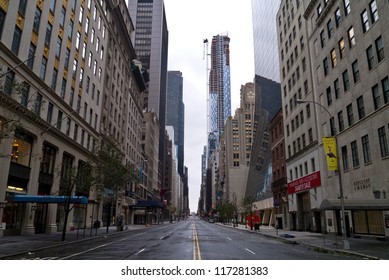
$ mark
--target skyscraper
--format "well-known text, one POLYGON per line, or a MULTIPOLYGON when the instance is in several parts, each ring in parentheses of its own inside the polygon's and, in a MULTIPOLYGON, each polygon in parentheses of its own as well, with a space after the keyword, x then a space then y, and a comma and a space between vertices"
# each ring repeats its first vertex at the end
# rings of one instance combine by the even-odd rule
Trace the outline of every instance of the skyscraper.
POLYGON ((251 0, 252 4, 253 37, 254 45, 255 67, 255 74, 272 80, 278 82, 280 81, 279 67, 277 43, 276 14, 280 5, 280 0, 251 0))
POLYGON ((167 98, 166 121, 166 125, 174 127, 174 143, 177 147, 178 171, 181 177, 184 175, 184 132, 185 110, 185 106, 183 102, 183 79, 181 71, 168 71, 168 79, 167 98))
POLYGON ((165 145, 166 102, 167 80, 168 44, 168 34, 164 3, 164 0, 128 0, 128 8, 135 27, 135 35, 133 39, 135 50, 138 58, 142 63, 143 67, 147 69, 150 75, 150 79, 148 91, 145 96, 144 104, 145 110, 155 112, 158 117, 160 126, 159 145, 160 180, 159 185, 163 179, 163 169, 165 145))
POLYGON ((214 145, 211 142, 215 141, 217 148, 220 135, 223 131, 225 120, 226 122, 227 117, 231 115, 231 105, 230 82, 230 63, 229 46, 230 38, 225 35, 217 35, 213 37, 211 44, 211 66, 209 76, 209 135, 209 144, 214 145))

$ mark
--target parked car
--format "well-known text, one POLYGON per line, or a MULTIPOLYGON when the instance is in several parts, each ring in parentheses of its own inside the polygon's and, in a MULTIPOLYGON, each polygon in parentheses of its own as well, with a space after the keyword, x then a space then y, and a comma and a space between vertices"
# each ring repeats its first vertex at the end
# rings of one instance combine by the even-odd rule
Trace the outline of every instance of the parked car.
POLYGON ((215 221, 215 219, 213 218, 209 218, 208 222, 209 220, 209 223, 214 223, 215 221))

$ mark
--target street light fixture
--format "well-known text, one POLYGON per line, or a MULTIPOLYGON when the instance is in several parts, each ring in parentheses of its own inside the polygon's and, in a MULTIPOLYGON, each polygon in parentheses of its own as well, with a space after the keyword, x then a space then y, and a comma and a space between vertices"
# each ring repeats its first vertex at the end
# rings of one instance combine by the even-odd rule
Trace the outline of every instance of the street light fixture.
MULTIPOLYGON (((342 223, 342 232, 344 249, 348 250, 350 247, 349 243, 347 239, 346 231, 345 212, 344 199, 344 195, 341 176, 340 167, 339 157, 340 153, 339 154, 338 150, 337 131, 336 130, 335 122, 333 122, 333 126, 331 129, 331 134, 333 134, 336 146, 337 156, 336 158, 338 167, 339 190, 340 196, 341 209, 342 223)), ((317 102, 309 100, 305 100, 297 99, 296 102, 297 104, 308 103, 313 103, 319 106, 325 110, 328 114, 330 118, 330 122, 333 117, 329 111, 324 106, 317 102)))

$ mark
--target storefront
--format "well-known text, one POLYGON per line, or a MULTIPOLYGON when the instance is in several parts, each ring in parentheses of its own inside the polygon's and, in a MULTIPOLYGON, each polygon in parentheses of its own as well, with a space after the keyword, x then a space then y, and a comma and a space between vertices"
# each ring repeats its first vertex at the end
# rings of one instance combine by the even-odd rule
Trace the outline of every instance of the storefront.
MULTIPOLYGON (((348 236, 354 235, 355 236, 362 236, 366 235, 379 236, 389 238, 389 199, 363 200, 356 200, 346 199, 344 203, 346 222, 346 232, 348 236)), ((340 217, 341 202, 340 199, 324 199, 320 208, 326 211, 326 215, 327 221, 326 226, 328 232, 339 232, 340 235, 342 230, 336 230, 341 228, 340 217)))

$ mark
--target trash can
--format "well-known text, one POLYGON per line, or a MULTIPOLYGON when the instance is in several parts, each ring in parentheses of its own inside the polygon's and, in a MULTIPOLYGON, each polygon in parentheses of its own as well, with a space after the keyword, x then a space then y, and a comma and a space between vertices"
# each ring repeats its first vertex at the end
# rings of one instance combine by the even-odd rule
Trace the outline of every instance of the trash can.
POLYGON ((100 223, 102 223, 98 220, 95 220, 93 224, 93 227, 96 228, 100 228, 100 223))
POLYGON ((255 223, 254 226, 255 231, 259 231, 260 227, 260 224, 259 223, 255 223))

